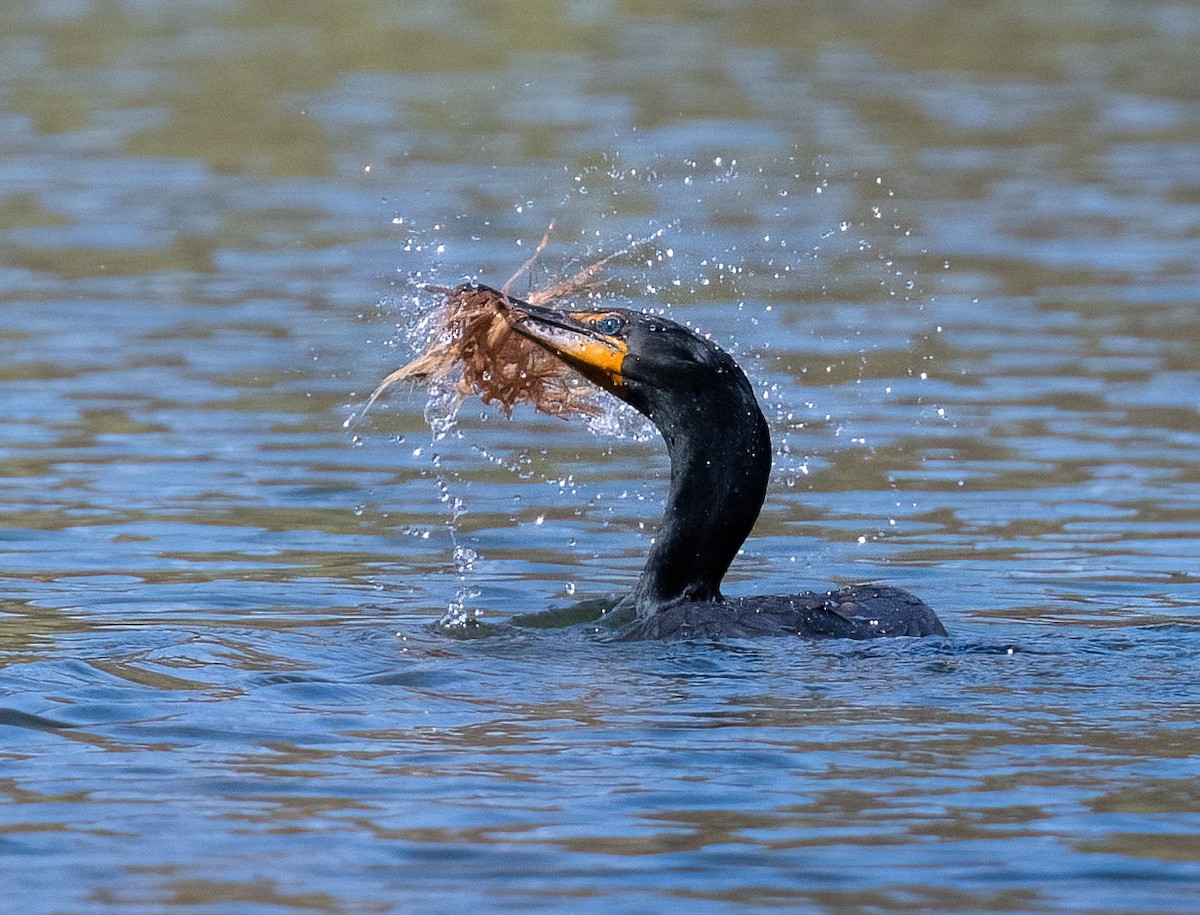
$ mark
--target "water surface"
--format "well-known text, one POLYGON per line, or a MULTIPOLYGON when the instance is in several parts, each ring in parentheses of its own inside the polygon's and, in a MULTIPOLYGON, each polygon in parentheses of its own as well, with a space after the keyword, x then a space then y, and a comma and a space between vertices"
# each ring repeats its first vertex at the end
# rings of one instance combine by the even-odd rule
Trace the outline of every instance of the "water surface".
POLYGON ((1189 911, 1200 888, 1200 792, 1197 788, 1200 510, 1200 16, 1187 4, 684 4, 284 4, 258 0, 121 4, 10 2, 0 13, 0 770, 0 873, 14 909, 52 912, 881 911, 910 907, 979 911, 1189 911), (878 579, 911 588, 940 611, 950 640, 604 645, 573 629, 456 642, 430 628, 450 609, 494 620, 631 587, 665 498, 667 462, 657 437, 612 405, 602 430, 518 410, 510 419, 469 400, 444 436, 429 430, 424 393, 399 391, 347 429, 375 382, 414 352, 427 282, 504 282, 555 219, 557 235, 530 278, 540 284, 659 230, 659 243, 612 272, 606 302, 667 310, 736 353, 759 391, 778 448, 767 507, 725 587, 736 595, 878 579))

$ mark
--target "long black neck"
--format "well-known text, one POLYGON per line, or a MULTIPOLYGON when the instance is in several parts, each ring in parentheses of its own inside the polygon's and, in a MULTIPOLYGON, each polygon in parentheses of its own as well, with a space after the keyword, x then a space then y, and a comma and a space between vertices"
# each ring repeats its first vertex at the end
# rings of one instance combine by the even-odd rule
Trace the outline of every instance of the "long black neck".
POLYGON ((644 618, 663 608, 684 602, 721 599, 719 583, 756 521, 764 499, 771 465, 771 446, 768 428, 748 380, 731 358, 713 379, 687 392, 660 393, 642 409, 663 435, 671 462, 671 484, 663 520, 634 594, 638 615, 644 618))

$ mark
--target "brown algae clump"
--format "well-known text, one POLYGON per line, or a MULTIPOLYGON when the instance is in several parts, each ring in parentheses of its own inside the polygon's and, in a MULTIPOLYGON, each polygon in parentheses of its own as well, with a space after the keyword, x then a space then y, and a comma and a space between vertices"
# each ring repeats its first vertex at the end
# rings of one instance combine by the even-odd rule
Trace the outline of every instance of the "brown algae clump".
MULTIPOLYGON (((367 401, 360 418, 382 394, 400 380, 436 383, 453 378, 458 402, 473 392, 486 404, 497 404, 509 415, 516 404, 531 403, 541 412, 566 419, 572 415, 597 416, 604 411, 591 400, 594 389, 561 361, 538 344, 513 329, 517 319, 507 292, 514 282, 531 268, 549 241, 552 223, 533 254, 499 291, 477 284, 465 284, 452 289, 426 286, 426 290, 446 296, 432 341, 425 353, 383 379, 367 401)), ((655 241, 662 230, 586 266, 575 275, 548 288, 530 292, 527 303, 538 306, 579 293, 593 284, 597 275, 613 261, 655 241)))
POLYGON ((573 372, 538 344, 512 329, 516 319, 506 294, 483 286, 466 284, 453 289, 427 287, 428 291, 444 294, 446 298, 432 342, 426 352, 382 380, 369 399, 364 413, 384 391, 400 381, 439 382, 457 376, 454 383, 460 399, 474 392, 485 403, 498 405, 509 415, 516 404, 529 403, 548 415, 566 418, 573 414, 593 416, 603 411, 590 400, 590 389, 575 381, 573 372))

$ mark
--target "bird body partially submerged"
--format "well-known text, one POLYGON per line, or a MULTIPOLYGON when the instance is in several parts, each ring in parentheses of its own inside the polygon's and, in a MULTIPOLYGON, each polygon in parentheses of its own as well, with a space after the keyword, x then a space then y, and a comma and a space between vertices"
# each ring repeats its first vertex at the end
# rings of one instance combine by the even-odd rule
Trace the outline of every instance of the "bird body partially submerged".
POLYGON ((497 312, 512 340, 521 336, 644 414, 662 434, 671 461, 671 481, 663 519, 633 593, 614 608, 613 621, 632 617, 614 637, 620 640, 780 636, 859 639, 947 634, 934 612, 916 596, 892 586, 866 585, 789 596, 724 599, 719 588, 728 567, 752 529, 764 501, 771 468, 771 445, 768 427, 749 381, 734 359, 714 343, 665 318, 621 309, 598 311, 562 311, 518 300, 474 283, 453 292, 459 299, 483 292, 500 303, 497 312))
POLYGON ((754 525, 764 501, 771 467, 771 445, 768 427, 747 377, 732 357, 714 343, 667 319, 621 309, 598 312, 563 312, 513 301, 514 329, 550 350, 594 383, 616 395, 650 419, 664 437, 671 463, 671 482, 663 519, 632 597, 637 619, 618 635, 621 640, 786 635, 856 639, 947 634, 933 610, 916 597, 898 588, 876 585, 854 586, 830 592, 725 600, 720 593, 720 581, 754 525))
POLYGON ((946 631, 932 609, 913 594, 895 587, 880 585, 857 585, 829 592, 804 592, 788 596, 755 596, 716 601, 685 602, 666 607, 621 628, 614 640, 623 641, 714 638, 752 638, 766 636, 799 636, 813 638, 871 639, 880 637, 946 635, 946 631))

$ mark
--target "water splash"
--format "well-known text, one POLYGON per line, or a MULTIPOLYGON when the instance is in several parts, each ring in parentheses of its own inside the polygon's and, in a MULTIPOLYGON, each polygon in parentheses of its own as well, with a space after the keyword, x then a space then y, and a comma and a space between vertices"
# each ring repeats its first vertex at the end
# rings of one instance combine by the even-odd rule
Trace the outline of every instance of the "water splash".
POLYGON ((431 431, 434 443, 443 440, 457 425, 459 411, 464 401, 461 393, 451 386, 443 386, 434 384, 430 389, 428 398, 423 411, 423 416, 431 431))

